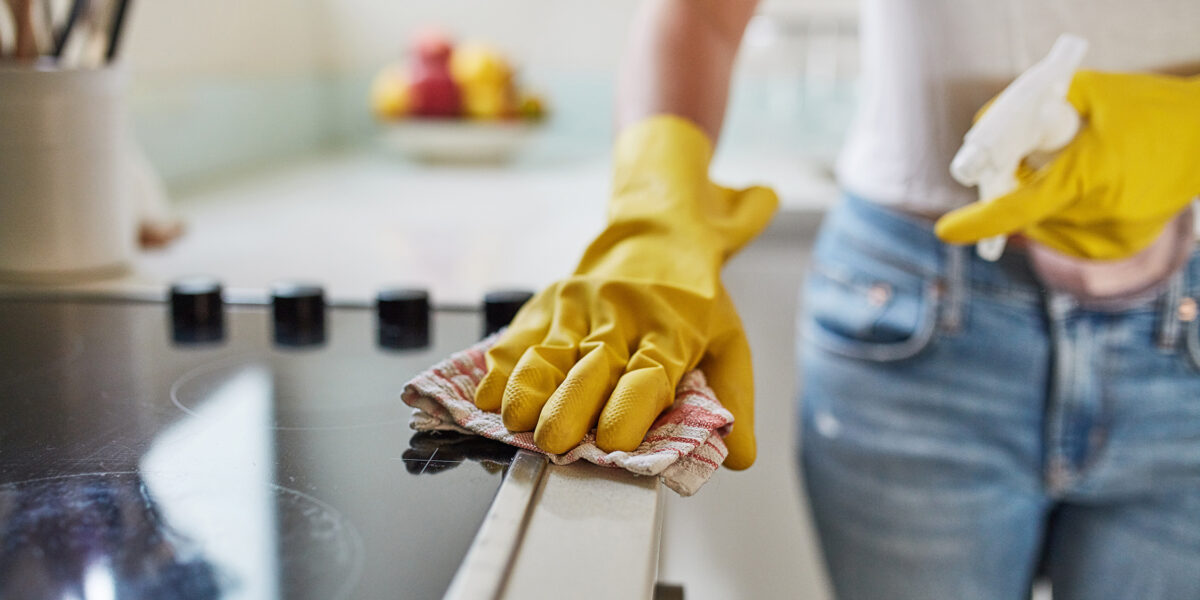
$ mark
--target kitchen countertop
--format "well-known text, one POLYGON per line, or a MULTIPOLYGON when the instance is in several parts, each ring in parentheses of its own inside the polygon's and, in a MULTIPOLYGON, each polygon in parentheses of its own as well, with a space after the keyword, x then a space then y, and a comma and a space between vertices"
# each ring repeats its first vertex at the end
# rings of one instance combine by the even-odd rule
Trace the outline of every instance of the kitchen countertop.
MULTIPOLYGON (((40 291, 117 292, 159 296, 165 283, 182 276, 205 274, 219 277, 234 294, 254 296, 278 279, 297 279, 321 283, 334 301, 368 302, 382 285, 406 284, 430 289, 436 305, 476 305, 486 290, 502 287, 538 289, 569 272, 588 243, 602 227, 609 180, 609 162, 599 157, 565 157, 559 162, 521 162, 512 167, 419 166, 376 150, 357 150, 326 155, 177 194, 173 206, 188 228, 184 236, 165 249, 139 252, 126 276, 101 281, 37 287, 40 291)), ((832 182, 817 167, 807 167, 792 157, 745 155, 735 160, 718 159, 713 172, 722 183, 746 184, 767 179, 781 192, 781 222, 791 214, 822 210, 836 195, 832 182)))

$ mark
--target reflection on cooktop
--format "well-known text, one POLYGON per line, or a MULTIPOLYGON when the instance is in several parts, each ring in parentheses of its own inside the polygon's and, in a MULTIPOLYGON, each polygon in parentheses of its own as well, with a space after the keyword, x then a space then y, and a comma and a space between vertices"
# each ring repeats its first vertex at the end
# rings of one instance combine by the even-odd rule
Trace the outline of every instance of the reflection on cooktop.
POLYGON ((53 306, 52 318, 37 320, 23 319, 19 313, 0 310, 0 332, 12 340, 21 340, 20 344, 0 343, 0 386, 7 386, 42 375, 52 374, 71 365, 83 355, 84 343, 81 334, 72 325, 77 319, 77 312, 72 306, 53 306))
POLYGON ((0 485, 0 521, 3 525, 3 545, 0 549, 0 597, 92 598, 115 597, 208 599, 220 596, 216 571, 191 541, 169 528, 142 480, 135 474, 94 474, 0 485))
POLYGON ((450 434, 414 434, 407 426, 409 410, 399 399, 403 384, 422 369, 477 340, 485 325, 481 313, 429 311, 428 338, 409 336, 403 345, 385 344, 374 310, 327 306, 321 345, 279 346, 271 306, 220 306, 223 325, 219 339, 180 337, 171 328, 179 324, 166 303, 0 298, 0 451, 0 598, 244 598, 248 599, 437 598, 443 595, 487 510, 514 450, 498 443, 450 434), (474 460, 483 468, 451 467, 474 460))
POLYGON ((422 475, 439 473, 456 466, 467 460, 478 462, 486 471, 493 473, 499 472, 511 463, 517 451, 516 447, 486 438, 449 431, 417 432, 409 440, 409 449, 404 451, 402 458, 409 473, 422 475))
POLYGON ((397 401, 397 382, 378 375, 390 371, 394 363, 387 356, 370 354, 351 357, 331 357, 318 354, 297 354, 293 355, 258 355, 232 357, 201 366, 185 374, 172 385, 171 397, 176 406, 193 415, 204 403, 231 394, 239 394, 246 402, 245 394, 259 394, 272 408, 272 427, 279 429, 318 429, 378 426, 407 421, 409 410, 397 401))
POLYGON ((136 473, 95 473, 11 483, 0 486, 0 518, 5 542, 0 550, 0 598, 169 598, 192 599, 275 597, 282 587, 305 590, 307 598, 346 598, 360 572, 363 552, 358 534, 336 510, 306 494, 271 484, 249 494, 228 490, 209 490, 209 496, 260 496, 269 500, 267 505, 228 507, 250 512, 264 508, 285 537, 279 555, 271 555, 270 539, 254 539, 255 534, 270 533, 244 529, 236 516, 213 511, 213 507, 230 504, 220 497, 208 497, 175 478, 152 477, 136 473))

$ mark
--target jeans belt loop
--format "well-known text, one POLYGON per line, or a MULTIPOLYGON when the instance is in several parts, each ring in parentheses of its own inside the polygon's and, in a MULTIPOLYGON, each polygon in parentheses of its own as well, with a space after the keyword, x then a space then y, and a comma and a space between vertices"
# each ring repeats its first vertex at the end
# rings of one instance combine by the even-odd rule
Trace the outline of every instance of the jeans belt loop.
POLYGON ((945 266, 943 291, 944 295, 939 326, 943 331, 951 333, 958 332, 962 328, 963 315, 967 286, 966 278, 967 262, 972 246, 963 246, 948 244, 944 244, 945 254, 945 266))
POLYGON ((1177 314, 1181 300, 1184 294, 1185 284, 1185 275, 1188 271, 1187 265, 1179 270, 1169 279, 1161 304, 1159 318, 1158 338, 1157 343, 1160 349, 1167 350, 1174 350, 1181 328, 1181 324, 1177 314))

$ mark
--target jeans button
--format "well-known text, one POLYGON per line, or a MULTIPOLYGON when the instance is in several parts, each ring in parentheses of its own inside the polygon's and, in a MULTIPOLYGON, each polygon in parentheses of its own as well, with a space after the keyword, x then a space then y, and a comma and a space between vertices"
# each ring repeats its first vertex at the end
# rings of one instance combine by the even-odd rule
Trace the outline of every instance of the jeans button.
POLYGON ((876 283, 867 290, 867 300, 870 305, 874 307, 881 307, 887 304, 892 295, 891 286, 885 283, 876 283))
POLYGON ((1200 310, 1195 299, 1189 297, 1181 298, 1177 311, 1178 319, 1183 322, 1191 322, 1196 319, 1200 310))

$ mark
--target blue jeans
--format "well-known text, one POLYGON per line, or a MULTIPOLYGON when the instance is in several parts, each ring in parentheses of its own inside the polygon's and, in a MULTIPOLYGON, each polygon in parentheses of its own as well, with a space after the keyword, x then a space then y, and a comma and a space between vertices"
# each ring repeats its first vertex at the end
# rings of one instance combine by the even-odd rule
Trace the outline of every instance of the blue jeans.
POLYGON ((1040 286, 1019 253, 1010 251, 997 264, 978 260, 971 248, 945 246, 934 237, 929 224, 850 197, 828 215, 817 244, 802 314, 802 468, 821 547, 839 599, 1028 599, 1032 580, 1041 571, 1051 581, 1055 600, 1200 599, 1200 321, 1195 316, 1200 296, 1200 253, 1156 296, 1121 310, 1094 310, 1040 286))

